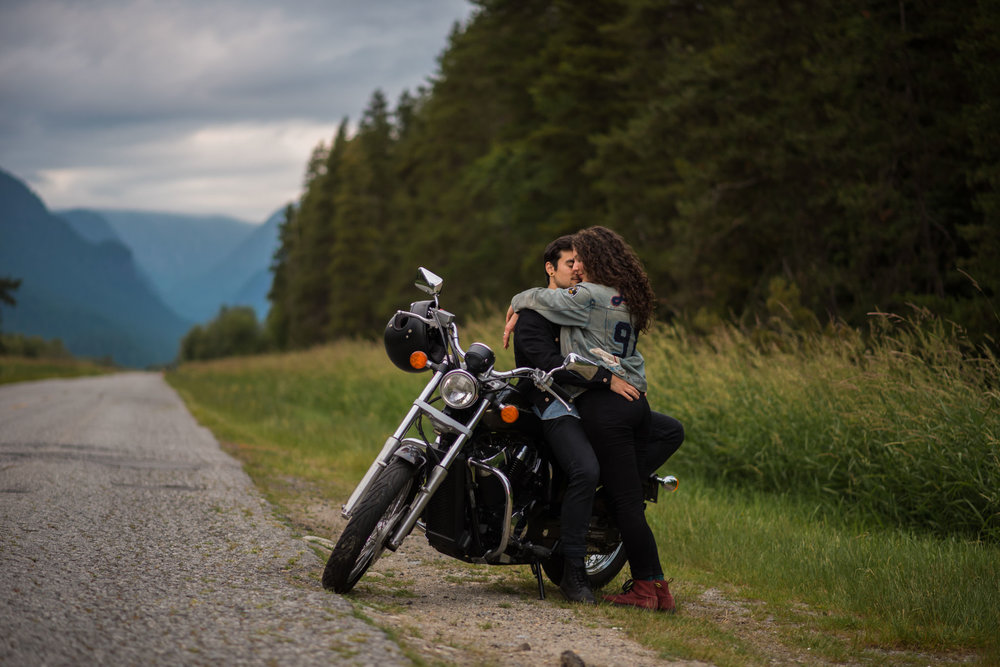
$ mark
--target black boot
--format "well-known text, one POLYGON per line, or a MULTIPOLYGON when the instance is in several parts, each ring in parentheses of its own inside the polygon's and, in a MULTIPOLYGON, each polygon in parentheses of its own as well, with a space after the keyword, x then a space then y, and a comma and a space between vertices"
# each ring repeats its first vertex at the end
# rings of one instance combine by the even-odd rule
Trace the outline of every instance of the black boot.
POLYGON ((564 563, 564 570, 559 587, 569 601, 591 604, 597 604, 590 585, 582 558, 565 558, 564 563))

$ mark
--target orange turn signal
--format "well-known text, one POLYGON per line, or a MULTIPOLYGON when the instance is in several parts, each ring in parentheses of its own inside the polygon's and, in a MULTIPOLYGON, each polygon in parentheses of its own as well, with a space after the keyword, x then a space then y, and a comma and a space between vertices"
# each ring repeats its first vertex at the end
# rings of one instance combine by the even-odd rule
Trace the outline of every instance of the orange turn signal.
POLYGON ((517 421, 519 417, 519 411, 517 407, 513 405, 506 405, 502 407, 500 412, 502 421, 506 423, 511 424, 517 421))
POLYGON ((426 353, 418 350, 413 352, 410 356, 409 361, 412 368, 419 370, 424 368, 427 366, 428 358, 426 353))

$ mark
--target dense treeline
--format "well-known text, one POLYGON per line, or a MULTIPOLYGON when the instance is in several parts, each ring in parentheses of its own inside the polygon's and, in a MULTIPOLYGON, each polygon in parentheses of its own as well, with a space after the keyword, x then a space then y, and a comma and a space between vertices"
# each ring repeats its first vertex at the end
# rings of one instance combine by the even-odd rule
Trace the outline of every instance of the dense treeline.
POLYGON ((66 348, 61 339, 47 339, 36 335, 14 334, 6 334, 0 333, 0 356, 6 355, 34 359, 71 359, 72 355, 66 348))
POLYGON ((860 324, 868 312, 916 303, 963 324, 976 336, 1000 334, 1000 321, 991 300, 1000 290, 1000 134, 996 122, 1000 97, 1000 7, 997 3, 878 0, 796 2, 652 0, 475 0, 476 10, 465 26, 455 26, 430 86, 400 98, 394 110, 377 91, 352 134, 346 118, 331 143, 317 146, 307 167, 303 199, 289 210, 274 265, 268 332, 281 347, 302 347, 333 338, 377 333, 393 310, 411 300, 414 269, 423 264, 446 278, 448 303, 503 303, 516 291, 541 282, 540 252, 551 237, 600 223, 622 232, 643 258, 660 299, 659 318, 683 314, 698 321, 735 317, 751 322, 785 299, 801 323, 838 319, 860 324))
POLYGON ((238 306, 234 307, 222 306, 214 319, 204 325, 196 325, 181 340, 179 356, 181 361, 206 360, 234 356, 246 356, 266 351, 272 347, 265 330, 258 322, 254 308, 247 306, 238 306))

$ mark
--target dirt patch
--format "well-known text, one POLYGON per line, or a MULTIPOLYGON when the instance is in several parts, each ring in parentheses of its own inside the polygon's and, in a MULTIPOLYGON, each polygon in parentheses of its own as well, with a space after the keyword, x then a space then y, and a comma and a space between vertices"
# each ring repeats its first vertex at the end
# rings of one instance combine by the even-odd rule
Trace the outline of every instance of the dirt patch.
MULTIPOLYGON (((546 581, 546 600, 539 599, 535 579, 527 566, 495 566, 471 565, 446 557, 434 550, 416 530, 395 553, 387 553, 374 565, 347 598, 365 615, 381 626, 393 630, 402 645, 416 657, 431 664, 524 666, 551 665, 634 665, 638 667, 704 664, 666 660, 627 637, 621 628, 611 625, 588 607, 566 603, 557 587, 546 581)), ((308 525, 328 527, 330 535, 339 535, 345 523, 332 503, 313 503, 301 508, 308 525)))

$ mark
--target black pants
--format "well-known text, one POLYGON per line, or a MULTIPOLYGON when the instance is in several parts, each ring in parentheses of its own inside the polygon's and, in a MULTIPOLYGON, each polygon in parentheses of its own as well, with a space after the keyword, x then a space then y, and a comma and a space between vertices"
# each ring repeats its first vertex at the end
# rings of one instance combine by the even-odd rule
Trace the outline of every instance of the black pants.
MULTIPOLYGON (((556 419, 543 421, 543 430, 546 440, 560 467, 567 477, 567 492, 563 500, 560 517, 562 550, 564 556, 576 558, 586 556, 586 534, 591 516, 595 489, 599 482, 600 468, 597 458, 580 420, 570 417, 561 417, 556 419)), ((651 428, 648 440, 636 443, 636 452, 641 480, 656 472, 677 450, 685 439, 683 425, 677 419, 661 413, 651 412, 651 428)))
POLYGON ((638 579, 663 576, 654 536, 645 519, 639 453, 647 454, 645 444, 649 442, 651 431, 651 413, 645 396, 631 402, 613 391, 587 391, 575 401, 581 413, 584 429, 600 464, 600 477, 622 536, 633 578, 638 579))
POLYGON ((542 422, 545 438, 558 463, 568 480, 567 490, 563 499, 560 517, 560 530, 563 555, 568 558, 581 558, 586 556, 586 533, 590 520, 595 492, 599 479, 599 464, 580 420, 574 417, 566 416, 542 422))
POLYGON ((678 420, 665 414, 653 411, 651 415, 651 432, 648 441, 636 443, 636 452, 639 464, 640 474, 643 480, 658 470, 677 450, 683 442, 685 435, 682 423, 678 420))

